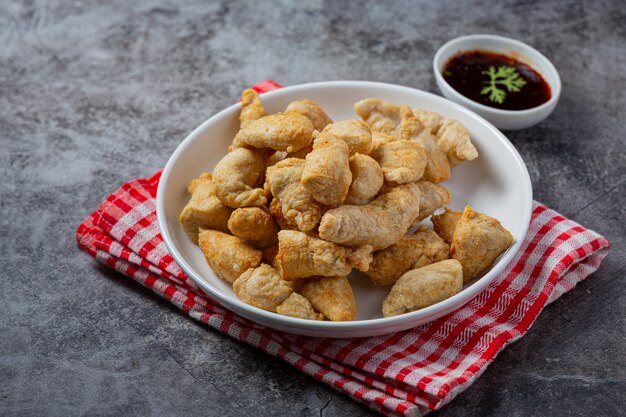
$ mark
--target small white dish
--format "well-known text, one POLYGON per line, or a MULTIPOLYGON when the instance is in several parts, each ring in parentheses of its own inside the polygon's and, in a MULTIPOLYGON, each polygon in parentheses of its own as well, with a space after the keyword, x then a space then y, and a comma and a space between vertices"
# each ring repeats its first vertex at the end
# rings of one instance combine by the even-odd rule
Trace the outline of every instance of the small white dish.
POLYGON ((315 321, 286 317, 259 309, 241 302, 234 294, 230 284, 218 278, 208 265, 199 247, 191 242, 181 227, 179 216, 188 199, 187 184, 203 172, 210 172, 224 155, 239 127, 240 104, 234 104, 210 118, 193 131, 175 150, 163 170, 157 193, 157 212, 158 222, 165 244, 181 268, 208 294, 227 308, 257 323, 279 330, 311 336, 338 338, 374 336, 403 330, 434 320, 460 307, 474 297, 500 274, 519 249, 530 222, 532 199, 532 190, 528 171, 518 152, 502 133, 485 120, 472 112, 441 97, 423 91, 401 86, 381 83, 352 81, 336 81, 298 85, 262 94, 263 104, 270 113, 281 111, 292 101, 306 98, 317 101, 334 120, 358 118, 352 109, 355 102, 368 97, 375 97, 398 103, 433 110, 447 117, 457 119, 468 128, 479 153, 479 157, 454 168, 451 179, 444 184, 453 195, 451 208, 461 210, 467 204, 500 220, 515 238, 514 244, 483 277, 467 285, 460 293, 435 305, 410 313, 388 318, 381 317, 382 302, 390 288, 375 287, 364 274, 352 273, 350 278, 357 302, 358 317, 356 321, 344 322, 315 321))
POLYGON ((501 130, 517 130, 530 127, 542 121, 552 113, 558 102, 561 91, 561 80, 555 67, 544 55, 530 46, 517 40, 500 36, 484 34, 476 34, 456 38, 447 42, 438 49, 433 60, 433 71, 439 89, 445 97, 470 109, 482 116, 501 130), (551 98, 546 102, 536 107, 524 110, 501 110, 481 104, 466 97, 451 87, 442 75, 445 66, 449 59, 460 53, 475 50, 482 50, 500 53, 514 58, 530 66, 541 75, 551 88, 551 98))

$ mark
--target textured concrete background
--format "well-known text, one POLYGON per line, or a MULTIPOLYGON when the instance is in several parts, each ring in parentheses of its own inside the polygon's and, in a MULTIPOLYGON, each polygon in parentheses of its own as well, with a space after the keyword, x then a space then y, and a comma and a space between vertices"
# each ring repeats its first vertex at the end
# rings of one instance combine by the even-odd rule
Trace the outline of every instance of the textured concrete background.
POLYGON ((322 80, 355 79, 385 81, 436 91, 430 61, 438 46, 454 36, 479 32, 509 35, 532 44, 553 60, 563 78, 563 96, 553 116, 537 127, 508 135, 528 164, 536 199, 608 237, 615 247, 598 272, 543 312, 526 337, 506 349, 471 388, 437 414, 441 416, 466 415, 553 416, 623 415, 626 405, 625 281, 626 133, 626 13, 619 1, 504 1, 493 4, 483 1, 368 4, 311 1, 248 5, 240 2, 114 1, 0 1, 0 252, 0 415, 114 415, 325 416, 368 415, 372 412, 279 361, 194 322, 128 279, 100 266, 77 250, 73 235, 78 224, 108 194, 129 178, 147 176, 160 168, 185 135, 214 112, 232 103, 245 87, 270 77, 286 85, 322 80))

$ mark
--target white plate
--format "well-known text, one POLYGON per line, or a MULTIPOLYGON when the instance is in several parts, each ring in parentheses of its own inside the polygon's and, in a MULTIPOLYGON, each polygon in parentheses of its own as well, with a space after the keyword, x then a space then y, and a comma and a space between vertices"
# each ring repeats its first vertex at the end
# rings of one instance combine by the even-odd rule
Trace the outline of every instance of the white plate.
POLYGON ((239 104, 234 104, 209 119, 193 131, 176 149, 163 170, 157 193, 157 216, 163 239, 178 264, 203 289, 227 308, 257 323, 279 330, 306 335, 325 337, 361 337, 378 335, 407 329, 434 320, 462 306, 495 279, 517 252, 528 228, 531 214, 532 190, 528 172, 522 158, 506 137, 487 121, 469 110, 438 96, 412 88, 382 83, 354 81, 336 81, 303 84, 262 94, 263 103, 269 113, 281 111, 293 100, 310 99, 317 101, 334 120, 358 118, 352 109, 355 102, 368 97, 376 97, 395 103, 437 111, 444 116, 456 119, 468 128, 479 153, 479 158, 453 168, 451 179, 444 184, 453 195, 451 208, 461 210, 467 203, 479 211, 499 219, 515 238, 514 244, 483 277, 468 285, 458 294, 433 306, 406 314, 389 318, 382 318, 382 301, 390 289, 373 286, 365 276, 355 273, 350 276, 357 302, 358 320, 349 322, 310 321, 278 315, 247 305, 236 298, 230 284, 218 278, 207 264, 200 249, 190 241, 179 223, 179 215, 188 200, 186 189, 189 181, 203 172, 210 172, 224 155, 239 127, 239 104))

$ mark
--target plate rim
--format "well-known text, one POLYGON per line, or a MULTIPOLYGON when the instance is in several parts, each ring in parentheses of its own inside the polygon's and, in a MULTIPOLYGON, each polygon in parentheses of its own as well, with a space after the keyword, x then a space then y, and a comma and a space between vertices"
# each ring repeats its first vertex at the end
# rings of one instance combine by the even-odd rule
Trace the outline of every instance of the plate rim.
MULTIPOLYGON (((425 308, 396 316, 371 319, 340 322, 310 320, 279 315, 224 296, 215 288, 199 276, 187 262, 174 244, 169 232, 165 211, 164 191, 175 161, 206 127, 240 106, 238 102, 214 114, 189 133, 170 156, 162 172, 157 190, 156 201, 157 223, 166 246, 175 261, 188 276, 208 294, 226 308, 253 321, 259 316, 260 324, 274 329, 278 327, 288 327, 293 330, 280 330, 302 334, 319 333, 325 330, 331 332, 342 332, 339 336, 330 333, 324 337, 357 337, 344 334, 353 331, 362 331, 370 328, 389 327, 388 333, 411 328, 423 323, 435 320, 448 312, 460 308, 472 299, 496 278, 510 263, 519 250, 528 232, 532 213, 533 196, 530 176, 527 167, 518 151, 505 135, 483 117, 464 107, 445 98, 429 92, 411 87, 388 83, 367 81, 323 81, 294 85, 263 93, 262 96, 268 98, 305 89, 325 87, 377 87, 427 96, 431 99, 443 102, 459 111, 479 120, 499 139, 511 153, 522 172, 523 186, 529 201, 524 213, 522 233, 516 239, 512 247, 503 254, 496 265, 475 283, 449 298, 425 308), (272 322, 278 322, 275 328, 272 322)), ((386 334, 378 331, 374 334, 386 334)))

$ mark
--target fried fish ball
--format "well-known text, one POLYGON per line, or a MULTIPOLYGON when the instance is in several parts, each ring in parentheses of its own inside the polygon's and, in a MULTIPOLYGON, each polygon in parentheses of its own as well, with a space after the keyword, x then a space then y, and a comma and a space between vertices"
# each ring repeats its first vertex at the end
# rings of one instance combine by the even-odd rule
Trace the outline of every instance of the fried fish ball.
POLYGON ((459 121, 449 119, 444 122, 437 132, 437 142, 440 147, 446 154, 451 166, 455 166, 466 160, 472 160, 478 157, 478 151, 471 141, 470 133, 459 121))
POLYGON ((233 290, 235 294, 239 299, 247 304, 272 312, 276 312, 278 306, 286 300, 292 292, 291 288, 285 285, 275 270, 270 266, 266 264, 262 264, 255 268, 251 268, 242 273, 233 283, 233 290))
POLYGON ((421 181, 417 183, 421 191, 420 206, 420 212, 417 220, 420 221, 428 217, 438 209, 443 207, 451 202, 451 195, 449 191, 443 187, 427 181, 421 181))
POLYGON ((397 242, 407 231, 419 214, 420 196, 420 190, 418 184, 410 183, 395 187, 380 193, 378 197, 368 204, 363 206, 345 205, 330 210, 323 215, 319 228, 320 237, 328 241, 343 245, 354 247, 365 245, 372 245, 375 250, 383 249, 397 242))
POLYGON ((455 229, 450 251, 451 257, 459 261, 463 268, 463 275, 465 284, 477 277, 491 267, 496 258, 511 246, 514 240, 512 234, 502 226, 500 222, 496 219, 473 210, 470 206, 466 206, 464 211, 455 229))
POLYGON ((446 154, 438 145, 435 138, 430 132, 415 116, 413 113, 403 113, 401 120, 401 125, 399 133, 399 139, 409 140, 419 144, 423 147, 426 153, 426 165, 424 170, 423 179, 437 183, 449 179, 450 175, 450 164, 446 154))
POLYGON ((270 214, 276 223, 279 225, 280 229, 295 230, 299 230, 298 226, 294 220, 289 220, 285 218, 282 212, 282 206, 280 202, 277 198, 273 198, 269 206, 269 210, 270 214))
POLYGON ((334 206, 341 205, 347 195, 352 179, 349 163, 349 148, 345 142, 328 134, 322 133, 315 139, 312 152, 307 155, 303 172, 300 181, 303 187, 308 190, 317 201, 323 204, 334 206))
POLYGON ((362 121, 358 120, 345 120, 329 124, 323 131, 324 134, 331 135, 346 142, 349 148, 350 156, 352 156, 357 153, 368 154, 372 151, 372 136, 368 125, 362 121))
POLYGON ((198 244, 198 235, 200 227, 207 229, 213 229, 228 232, 227 224, 233 209, 222 204, 220 200, 216 197, 215 185, 213 183, 211 174, 203 173, 197 178, 191 181, 188 187, 191 198, 181 213, 180 218, 181 225, 188 236, 194 243, 198 244))
POLYGON ((423 175, 428 160, 424 148, 416 142, 405 140, 397 140, 383 145, 372 152, 372 157, 378 162, 382 169, 384 176, 385 182, 391 185, 405 184, 419 180, 423 175))
POLYGON ((346 321, 355 320, 357 316, 356 302, 352 288, 348 280, 345 276, 338 276, 336 277, 325 277, 318 280, 308 282, 303 285, 300 290, 300 294, 307 298, 315 309, 332 321, 346 321))
POLYGON ((362 205, 369 203, 378 193, 383 185, 384 179, 382 170, 379 164, 371 157, 357 153, 348 159, 352 176, 352 181, 346 198, 343 204, 362 205))
POLYGON ((383 286, 394 284, 398 279, 402 275, 408 270, 422 267, 449 258, 449 246, 432 230, 422 227, 411 236, 405 236, 397 243, 374 253, 372 262, 369 269, 365 274, 368 275, 374 284, 383 286))
POLYGON ((431 218, 435 232, 448 244, 452 244, 455 229, 463 213, 459 211, 455 211, 445 207, 444 212, 438 215, 432 215, 431 218))
POLYGON ((394 136, 398 134, 401 127, 401 121, 402 117, 412 113, 410 107, 406 106, 399 106, 383 100, 374 98, 369 98, 360 101, 354 104, 354 110, 370 127, 372 131, 379 131, 394 136))
POLYGON ((241 129, 248 125, 250 121, 258 119, 267 115, 267 114, 262 104, 259 94, 252 89, 246 89, 242 94, 241 106, 242 106, 239 118, 241 129))
POLYGON ((443 118, 439 113, 432 111, 423 109, 413 108, 413 114, 421 123, 427 131, 434 135, 438 130, 443 122, 443 118))
POLYGON ((377 149, 381 146, 390 142, 392 142, 396 140, 396 138, 386 133, 381 132, 377 131, 372 131, 372 152, 377 149))
POLYGON ((261 263, 262 256, 262 252, 249 245, 243 240, 239 238, 219 231, 204 229, 200 229, 199 238, 199 245, 209 265, 220 278, 232 283, 244 272, 249 269, 258 267, 261 263))
POLYGON ((311 121, 315 130, 322 131, 325 127, 333 122, 331 118, 327 115, 319 104, 312 100, 304 99, 306 100, 301 100, 292 102, 288 105, 285 111, 294 111, 303 115, 311 121))
POLYGON ((277 307, 276 312, 282 315, 298 318, 313 320, 323 320, 324 318, 323 314, 316 312, 308 299, 301 295, 294 292, 284 301, 277 307))
POLYGON ((266 172, 266 188, 270 190, 272 195, 280 202, 282 213, 286 223, 295 223, 300 231, 310 231, 316 227, 321 217, 321 204, 313 198, 312 194, 301 184, 301 179, 305 164, 305 160, 296 158, 288 158, 268 168, 266 172))
POLYGON ((427 155, 427 162, 423 178, 428 181, 436 183, 442 182, 448 180, 450 177, 450 163, 445 152, 438 145, 434 136, 428 132, 424 131, 415 138, 415 142, 423 146, 427 155))
POLYGON ((261 180, 265 167, 263 161, 263 155, 258 151, 245 148, 237 148, 225 155, 214 168, 213 176, 213 180, 216 187, 216 195, 224 205, 234 208, 263 205, 267 201, 262 188, 254 188, 261 180))
POLYGON ((272 114, 255 120, 250 121, 247 125, 240 130, 235 137, 233 143, 234 148, 241 147, 268 148, 289 153, 297 151, 310 144, 313 138, 313 134, 314 128, 312 123, 308 118, 297 112, 289 112, 272 114))
POLYGON ((372 260, 372 247, 367 244, 355 249, 345 247, 311 236, 299 231, 282 230, 278 233, 279 243, 279 250, 276 258, 280 263, 281 277, 288 281, 314 276, 327 276, 348 275, 354 267, 366 272, 372 260))
POLYGON ((383 302, 383 317, 390 317, 421 309, 445 300, 461 291, 463 284, 463 270, 461 264, 456 260, 448 259, 421 268, 408 271, 399 278, 383 302))
POLYGON ((278 240, 277 236, 278 228, 271 215, 265 207, 247 207, 237 209, 232 213, 228 223, 228 228, 232 234, 243 239, 256 248, 263 249, 277 244, 278 240))

